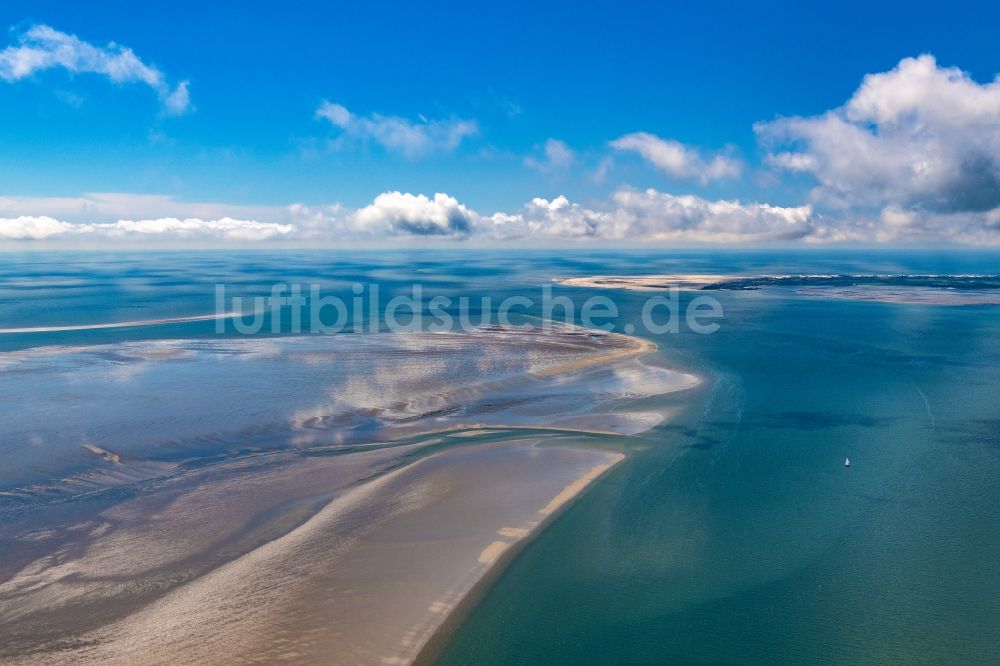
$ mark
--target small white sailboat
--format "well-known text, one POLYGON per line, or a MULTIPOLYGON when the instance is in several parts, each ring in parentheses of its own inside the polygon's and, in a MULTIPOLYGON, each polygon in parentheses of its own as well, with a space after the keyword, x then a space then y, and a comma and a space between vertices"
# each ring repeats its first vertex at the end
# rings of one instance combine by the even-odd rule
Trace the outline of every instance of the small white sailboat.
POLYGON ((845 468, 852 466, 849 458, 845 458, 844 465, 845 468))

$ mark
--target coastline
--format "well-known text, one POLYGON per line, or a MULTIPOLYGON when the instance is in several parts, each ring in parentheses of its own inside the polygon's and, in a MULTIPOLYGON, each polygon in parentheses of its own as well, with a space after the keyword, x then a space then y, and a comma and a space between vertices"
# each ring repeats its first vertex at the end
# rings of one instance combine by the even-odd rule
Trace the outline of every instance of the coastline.
POLYGON ((793 293, 804 298, 828 299, 921 305, 955 306, 1000 304, 1000 289, 997 276, 985 275, 925 275, 921 276, 893 275, 762 275, 754 276, 686 274, 637 276, 615 275, 600 275, 581 277, 557 278, 552 281, 564 286, 651 292, 674 289, 685 291, 744 291, 778 287, 793 289, 793 293))
POLYGON ((581 445, 571 435, 546 446, 548 440, 518 439, 463 446, 437 453, 385 472, 340 494, 297 527, 203 574, 111 624, 106 624, 36 652, 10 657, 19 663, 59 664, 196 663, 241 663, 250 661, 320 663, 328 654, 353 655, 364 663, 407 664, 430 658, 519 551, 626 457, 623 453, 581 445))
POLYGON ((508 567, 524 549, 528 546, 553 522, 561 516, 597 482, 609 475, 627 457, 623 455, 610 465, 599 475, 590 480, 585 487, 561 504, 558 509, 548 515, 529 533, 515 542, 502 553, 487 571, 483 573, 480 577, 427 639, 411 663, 415 666, 430 666, 443 651, 451 638, 508 567))
MULTIPOLYGON (((611 458, 610 462, 599 464, 580 477, 573 481, 539 512, 543 517, 527 532, 516 535, 515 539, 504 546, 501 552, 492 557, 486 569, 480 573, 452 607, 419 644, 415 655, 411 660, 394 662, 400 664, 430 664, 442 651, 450 638, 468 615, 516 557, 525 548, 566 511, 596 483, 609 474, 627 457, 619 452, 611 458)), ((490 546, 501 542, 497 541, 490 546)))

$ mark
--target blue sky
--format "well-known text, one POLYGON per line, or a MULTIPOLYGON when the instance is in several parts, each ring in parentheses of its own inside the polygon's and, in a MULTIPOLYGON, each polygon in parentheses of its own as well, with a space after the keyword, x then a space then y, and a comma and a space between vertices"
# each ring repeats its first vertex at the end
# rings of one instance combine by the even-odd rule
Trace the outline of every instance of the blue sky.
MULTIPOLYGON (((377 241, 380 235, 468 239, 484 228, 518 239, 612 238, 618 243, 652 238, 664 242, 926 242, 943 236, 950 243, 993 242, 994 223, 998 122, 973 112, 957 130, 929 100, 968 93, 993 105, 992 83, 1000 66, 994 31, 1000 10, 989 5, 755 3, 738 8, 716 3, 547 3, 436 3, 431 7, 405 3, 81 3, 10 1, 0 6, 0 24, 9 28, 0 44, 11 56, 57 47, 37 38, 39 26, 113 58, 128 48, 145 70, 120 79, 85 65, 53 65, 0 76, 0 197, 15 201, 0 209, 0 220, 43 216, 69 224, 110 224, 122 219, 203 219, 203 214, 296 227, 282 237, 377 241), (886 155, 870 168, 921 170, 925 156, 957 142, 987 149, 943 155, 931 182, 889 173, 884 193, 870 192, 871 173, 860 183, 847 183, 834 164, 855 157, 830 153, 834 128, 817 120, 849 103, 866 75, 898 71, 906 81, 875 91, 880 100, 941 71, 905 115, 936 132, 934 141, 907 153, 899 147, 917 135, 880 110, 847 119, 862 130, 868 126, 886 155), (775 221, 759 208, 721 214, 709 204, 726 201, 798 210, 808 206, 808 219, 788 212, 775 221), (383 194, 399 192, 362 224, 354 217, 383 194), (900 61, 925 53, 934 63, 907 74, 900 61), (112 205, 86 198, 93 193, 140 196, 112 205), (778 118, 812 119, 812 126, 767 126, 778 118), (303 223, 287 210, 290 205, 309 207, 311 222, 303 223), (949 89, 950 67, 963 74, 970 85, 949 89), (80 199, 70 211, 52 203, 52 198, 80 199), (515 226, 491 217, 497 212, 522 218, 515 226), (692 205, 660 197, 697 197, 692 205), (548 206, 523 209, 537 197, 548 206), (873 224, 895 231, 880 237, 873 224), (651 190, 643 201, 623 199, 651 190)), ((28 240, 66 235, 42 233, 37 223, 28 240)))

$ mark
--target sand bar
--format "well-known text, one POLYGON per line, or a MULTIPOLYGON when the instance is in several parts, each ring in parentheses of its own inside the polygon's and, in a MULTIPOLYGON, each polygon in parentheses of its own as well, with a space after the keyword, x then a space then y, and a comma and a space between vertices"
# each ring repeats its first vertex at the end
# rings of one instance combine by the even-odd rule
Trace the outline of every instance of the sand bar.
POLYGON ((19 334, 49 332, 61 332, 112 329, 156 326, 180 323, 233 319, 244 315, 244 313, 236 312, 179 317, 91 324, 33 327, 7 328, 0 328, 0 334, 19 334))
MULTIPOLYGON (((357 486, 349 479, 381 466, 376 453, 330 473, 347 488, 301 525, 229 562, 198 575, 197 559, 211 557, 211 552, 196 550, 212 528, 233 511, 231 480, 207 481, 171 500, 146 526, 147 505, 125 506, 108 516, 130 524, 97 533, 84 556, 74 563, 38 562, 1 587, 9 641, 4 648, 5 656, 16 650, 18 663, 330 663, 409 663, 457 604, 507 549, 526 537, 621 458, 619 453, 566 446, 540 446, 538 440, 518 440, 462 447, 438 453, 357 486), (100 603, 108 587, 125 591, 120 606, 128 607, 129 599, 153 598, 123 617, 86 629, 90 619, 76 615, 85 608, 108 614, 110 603, 100 603), (173 570, 173 575, 192 578, 161 596, 146 593, 173 570), (196 553, 160 552, 161 544, 176 537, 196 553)), ((319 483, 320 474, 308 479, 294 466, 258 477, 255 493, 286 493, 288 483, 319 483)), ((246 528, 222 541, 237 541, 253 530, 246 528)))
POLYGON ((692 274, 678 274, 674 275, 616 276, 605 275, 559 278, 554 281, 565 286, 630 290, 639 291, 658 291, 673 288, 684 290, 698 290, 710 285, 734 279, 736 276, 724 275, 692 274))
MULTIPOLYGON (((153 449, 130 448, 111 466, 103 454, 118 455, 125 441, 67 448, 93 471, 61 480, 60 493, 23 491, 6 510, 0 536, 13 545, 0 579, 0 661, 19 663, 410 663, 485 574, 509 560, 509 554, 622 458, 620 453, 583 444, 588 432, 639 432, 666 416, 621 408, 632 398, 680 390, 693 385, 694 377, 643 364, 637 359, 654 347, 637 339, 571 330, 522 336, 508 331, 486 332, 475 345, 456 336, 348 341, 354 362, 345 376, 352 392, 343 417, 336 394, 322 409, 296 413, 288 425, 266 430, 268 437, 311 434, 293 448, 228 453, 232 437, 220 431, 201 444, 218 459, 179 466, 145 458, 153 449), (446 383, 457 370, 459 378, 477 376, 480 383, 457 390, 446 383), (374 439, 365 443, 350 434, 354 425, 374 439), (599 411, 608 400, 619 405, 612 415, 599 411), (379 370, 350 379, 371 363, 379 370), (464 422, 474 436, 461 437, 464 422), (430 387, 423 396, 410 387, 430 387)), ((88 388, 141 396, 148 384, 162 388, 161 363, 186 386, 197 385, 203 362, 212 373, 231 366, 248 377, 273 368, 324 369, 325 340, 274 340, 248 343, 157 343, 15 356, 5 365, 10 382, 66 381, 51 368, 85 374, 88 388)), ((253 438, 261 427, 242 429, 240 437, 253 438)))

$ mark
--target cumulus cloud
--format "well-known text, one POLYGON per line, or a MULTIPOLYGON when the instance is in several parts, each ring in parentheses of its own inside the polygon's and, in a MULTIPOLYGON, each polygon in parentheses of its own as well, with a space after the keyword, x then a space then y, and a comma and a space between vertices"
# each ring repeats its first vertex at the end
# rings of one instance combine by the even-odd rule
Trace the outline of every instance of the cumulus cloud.
POLYGON ((575 161, 575 153, 566 143, 557 139, 549 138, 542 148, 542 157, 531 156, 525 157, 524 164, 530 168, 545 172, 555 171, 567 168, 575 161))
POLYGON ((63 233, 73 226, 66 223, 47 216, 19 216, 15 218, 0 218, 0 238, 4 238, 16 240, 39 240, 63 233))
POLYGON ((778 168, 812 174, 818 182, 816 200, 842 207, 865 206, 924 213, 938 219, 949 214, 988 212, 1000 207, 1000 79, 981 85, 960 69, 939 66, 932 55, 903 59, 892 71, 867 75, 853 96, 841 107, 814 117, 791 117, 757 125, 756 129, 763 142, 773 150, 767 161, 778 168))
POLYGON ((742 172, 742 161, 729 156, 719 154, 706 158, 698 150, 673 140, 663 139, 647 132, 637 132, 625 135, 611 142, 611 147, 621 151, 629 151, 637 153, 659 170, 675 178, 696 181, 703 184, 716 180, 735 178, 742 172))
POLYGON ((53 244, 67 247, 125 245, 225 246, 267 242, 304 247, 368 246, 421 241, 561 245, 583 243, 632 245, 741 244, 937 242, 1000 245, 1000 207, 986 212, 932 213, 893 206, 838 217, 817 212, 811 205, 777 206, 762 202, 716 199, 623 187, 607 198, 585 203, 571 201, 568 197, 534 198, 512 211, 481 213, 443 192, 431 196, 394 191, 379 194, 367 205, 354 209, 339 204, 257 207, 231 206, 248 217, 201 217, 176 215, 108 218, 109 212, 128 210, 130 205, 173 206, 175 210, 213 212, 226 205, 178 202, 168 198, 130 195, 102 195, 82 211, 78 199, 0 201, 0 245, 53 244), (23 205, 54 212, 50 215, 25 215, 23 205))
POLYGON ((971 245, 1000 245, 1000 206, 989 211, 944 213, 917 210, 891 205, 871 215, 860 215, 853 225, 844 225, 841 230, 852 234, 851 239, 873 240, 879 243, 901 243, 924 242, 971 245))
POLYGON ((580 239, 600 237, 611 224, 612 216, 609 212, 593 210, 569 201, 565 196, 559 196, 551 200, 536 198, 525 204, 520 211, 513 213, 498 212, 483 220, 481 227, 483 232, 490 237, 505 240, 528 238, 547 238, 580 239))
POLYGON ((412 158, 435 152, 449 152, 455 150, 463 140, 478 133, 478 126, 475 121, 461 119, 427 120, 422 117, 418 123, 400 117, 375 114, 360 117, 339 104, 324 100, 316 112, 316 117, 324 120, 340 130, 345 138, 364 141, 373 141, 387 150, 412 158))
POLYGON ((352 224, 355 229, 368 233, 379 232, 394 234, 400 233, 421 236, 444 236, 463 237, 468 235, 478 216, 472 211, 447 194, 437 192, 432 199, 425 196, 394 191, 381 194, 375 198, 372 204, 358 210, 352 216, 352 224))
POLYGON ((649 189, 641 192, 626 189, 617 191, 613 198, 625 223, 617 225, 613 237, 622 238, 638 237, 654 241, 681 241, 721 243, 789 241, 805 238, 813 232, 813 209, 809 206, 783 207, 754 202, 744 203, 734 200, 709 200, 691 195, 678 196, 649 189))
MULTIPOLYGON (((0 238, 13 242, 52 241, 107 243, 237 243, 275 241, 324 246, 355 243, 368 244, 417 238, 458 241, 507 242, 568 242, 585 241, 702 243, 779 241, 808 237, 815 224, 811 207, 783 208, 765 204, 707 200, 694 196, 677 196, 652 190, 620 189, 610 198, 589 207, 562 197, 532 199, 516 211, 483 215, 448 194, 423 195, 394 191, 378 194, 370 204, 354 210, 337 204, 322 206, 293 205, 259 210, 265 221, 224 217, 210 219, 171 216, 103 221, 69 221, 48 216, 0 218, 0 238)), ((64 200, 57 200, 50 208, 72 209, 64 200)), ((0 200, 0 212, 13 207, 9 200, 0 200)), ((196 206, 204 209, 208 205, 176 203, 179 209, 196 206)), ((83 220, 96 214, 83 214, 83 220)))
POLYGON ((566 239, 599 239, 624 242, 729 243, 738 242, 774 242, 802 239, 813 233, 813 210, 808 206, 786 208, 757 203, 742 203, 738 201, 714 201, 691 195, 678 196, 651 189, 643 191, 621 189, 616 192, 608 203, 599 209, 593 209, 571 202, 563 196, 550 200, 537 198, 526 204, 521 212, 514 214, 496 213, 488 219, 490 234, 498 238, 542 237, 566 239))
POLYGON ((0 78, 8 82, 16 82, 44 70, 60 68, 72 73, 92 73, 102 75, 115 83, 139 83, 147 85, 157 93, 167 113, 180 115, 190 109, 190 103, 187 80, 171 87, 159 69, 144 62, 130 49, 112 42, 103 47, 95 46, 80 39, 76 36, 61 32, 46 25, 36 25, 17 35, 16 43, 0 51, 0 78))

